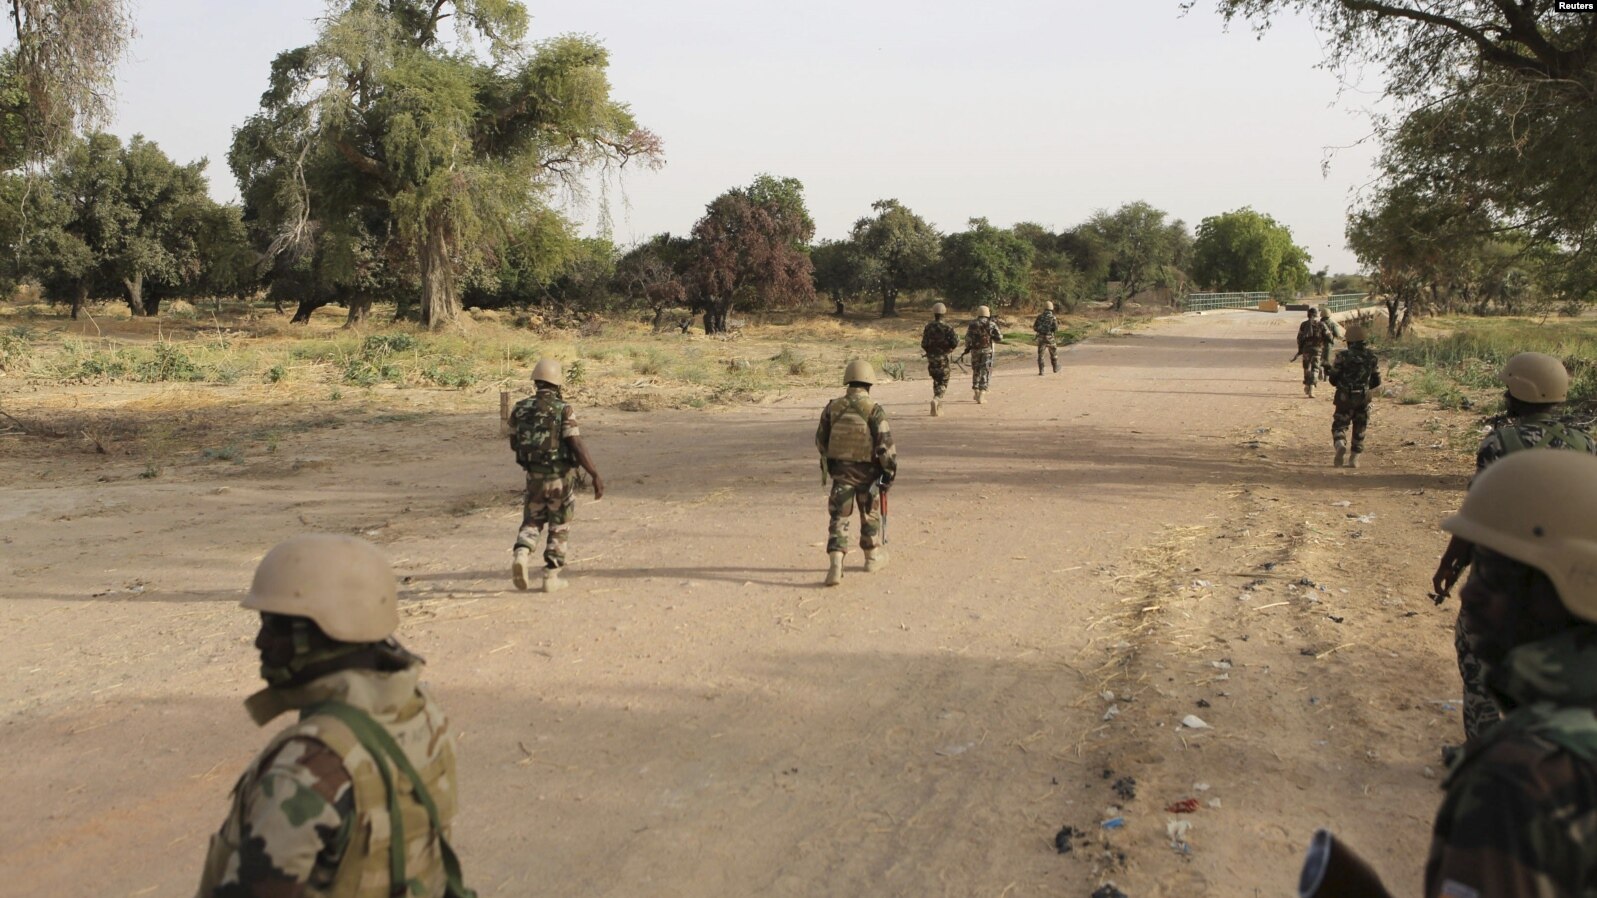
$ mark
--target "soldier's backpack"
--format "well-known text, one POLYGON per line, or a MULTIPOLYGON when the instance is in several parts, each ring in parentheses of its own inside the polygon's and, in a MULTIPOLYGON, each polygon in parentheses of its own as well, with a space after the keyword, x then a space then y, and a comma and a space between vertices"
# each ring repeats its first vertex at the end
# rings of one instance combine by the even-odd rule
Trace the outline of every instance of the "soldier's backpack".
POLYGON ((532 397, 518 402, 510 416, 511 444, 516 454, 517 463, 531 474, 562 475, 572 467, 572 459, 561 432, 567 405, 553 391, 543 390, 532 397))
POLYGON ((992 331, 992 325, 987 320, 978 320, 971 325, 967 332, 966 342, 967 348, 974 352, 979 352, 987 350, 993 346, 992 331))
POLYGON ((869 462, 875 459, 875 444, 870 431, 869 420, 876 406, 868 396, 861 394, 837 398, 830 403, 827 412, 831 424, 825 456, 829 459, 847 462, 869 462))
POLYGON ((1583 430, 1567 426, 1563 422, 1551 421, 1538 424, 1542 429, 1539 437, 1532 441, 1525 440, 1517 427, 1510 425, 1499 428, 1498 434, 1503 443, 1505 452, 1511 452, 1548 447, 1556 440, 1562 444, 1561 448, 1566 448, 1578 451, 1592 452, 1593 438, 1583 430))
POLYGON ((922 349, 929 355, 945 355, 950 353, 958 347, 958 337, 951 327, 939 322, 932 322, 928 326, 922 340, 922 349))

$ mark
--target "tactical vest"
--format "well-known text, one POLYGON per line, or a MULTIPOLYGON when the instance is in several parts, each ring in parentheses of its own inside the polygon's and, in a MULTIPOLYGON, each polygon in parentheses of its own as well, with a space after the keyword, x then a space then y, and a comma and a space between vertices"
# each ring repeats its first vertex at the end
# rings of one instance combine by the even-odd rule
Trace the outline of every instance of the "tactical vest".
POLYGON ((872 462, 875 458, 875 442, 871 433, 869 418, 877 406, 867 395, 860 394, 837 398, 828 407, 830 426, 827 449, 825 455, 828 459, 849 462, 872 462))
POLYGON ((515 449, 518 464, 530 473, 556 476, 563 475, 572 468, 573 460, 561 433, 567 404, 551 390, 540 390, 535 396, 518 402, 511 414, 512 445, 515 449))
POLYGON ((933 321, 928 324, 923 332, 922 349, 929 355, 947 355, 957 348, 959 342, 958 337, 951 327, 941 322, 933 321))
POLYGON ((1593 446, 1591 437, 1583 431, 1569 427, 1558 421, 1549 420, 1532 422, 1543 429, 1540 438, 1528 443, 1515 425, 1508 425, 1498 429, 1497 434, 1502 442, 1505 453, 1510 453, 1522 450, 1546 447, 1555 439, 1561 440, 1565 448, 1581 451, 1591 452, 1593 446))
POLYGON ((1467 745, 1464 755, 1449 772, 1443 786, 1449 785, 1495 744, 1509 738, 1528 737, 1538 738, 1561 748, 1588 765, 1597 764, 1597 715, 1589 708, 1574 706, 1561 706, 1543 700, 1519 707, 1489 729, 1483 736, 1467 745))
MULTIPOLYGON (((331 714, 311 709, 293 726, 280 733, 243 774, 234 789, 229 821, 212 839, 199 895, 206 898, 225 875, 228 862, 238 854, 239 846, 228 841, 241 830, 246 798, 254 793, 269 762, 287 741, 298 738, 319 741, 337 754, 351 778, 354 798, 353 820, 347 822, 348 842, 330 888, 306 891, 315 898, 391 898, 396 894, 426 898, 475 898, 460 883, 458 863, 443 836, 456 811, 455 762, 452 739, 444 739, 436 754, 415 770, 422 787, 420 793, 396 765, 385 760, 381 770, 373 756, 384 752, 367 748, 349 725, 331 714), (397 833, 402 841, 404 891, 390 888, 397 861, 391 849, 397 833)), ((418 696, 413 709, 397 726, 428 726, 421 707, 426 699, 418 696)), ((427 745, 438 737, 431 733, 422 742, 427 745)))

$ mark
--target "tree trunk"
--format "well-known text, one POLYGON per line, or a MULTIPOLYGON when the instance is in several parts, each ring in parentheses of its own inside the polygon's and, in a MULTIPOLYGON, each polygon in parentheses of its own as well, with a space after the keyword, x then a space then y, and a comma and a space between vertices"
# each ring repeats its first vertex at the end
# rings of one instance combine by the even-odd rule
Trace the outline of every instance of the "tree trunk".
POLYGON ((127 293, 127 301, 132 315, 140 317, 148 315, 143 298, 143 282, 144 278, 142 273, 137 273, 131 278, 122 279, 127 293))
POLYGON ((655 306, 652 322, 652 330, 655 334, 664 331, 666 307, 663 306, 655 306))
POLYGON ((1394 338, 1397 336, 1397 328, 1399 320, 1400 299, 1397 294, 1391 294, 1388 298, 1383 301, 1388 313, 1388 336, 1394 338))
POLYGON ((356 326, 362 323, 368 318, 373 302, 369 296, 357 296, 348 298, 347 305, 347 316, 343 328, 348 329, 356 326))
POLYGON ((840 292, 833 292, 833 300, 835 305, 833 314, 835 317, 842 318, 845 316, 845 305, 840 292))
POLYGON ((158 316, 162 297, 153 294, 144 299, 145 314, 150 317, 158 316))
POLYGON ((882 306, 881 317, 886 318, 897 317, 896 304, 897 290, 887 287, 882 288, 882 306))
POLYGON ((295 324, 308 324, 313 312, 317 309, 326 304, 326 300, 308 299, 303 299, 299 303, 290 323, 295 324))
POLYGON ((76 288, 71 300, 71 320, 78 320, 81 311, 87 302, 88 296, 88 287, 86 283, 80 283, 76 288))
POLYGON ((454 321, 461 311, 453 270, 446 224, 441 215, 432 218, 421 248, 421 322, 431 329, 440 328, 454 321))

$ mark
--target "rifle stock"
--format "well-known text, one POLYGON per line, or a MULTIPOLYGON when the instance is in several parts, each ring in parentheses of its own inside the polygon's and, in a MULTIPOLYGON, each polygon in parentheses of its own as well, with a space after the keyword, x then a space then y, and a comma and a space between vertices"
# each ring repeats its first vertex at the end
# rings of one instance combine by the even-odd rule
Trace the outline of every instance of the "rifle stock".
POLYGON ((1306 853, 1298 885, 1298 898, 1393 898, 1369 863, 1325 829, 1316 832, 1306 853))

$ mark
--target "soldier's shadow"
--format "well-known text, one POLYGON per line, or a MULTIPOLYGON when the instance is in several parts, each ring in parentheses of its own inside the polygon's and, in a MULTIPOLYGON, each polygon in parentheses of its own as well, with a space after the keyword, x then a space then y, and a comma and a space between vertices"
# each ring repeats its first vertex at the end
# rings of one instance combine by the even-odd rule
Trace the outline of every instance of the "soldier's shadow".
POLYGON ((584 577, 626 579, 675 578, 724 581, 738 583, 751 583, 769 586, 805 589, 824 589, 824 570, 818 568, 732 567, 645 567, 628 569, 606 568, 584 572, 584 577), (789 574, 791 579, 781 580, 757 577, 750 574, 789 574))

